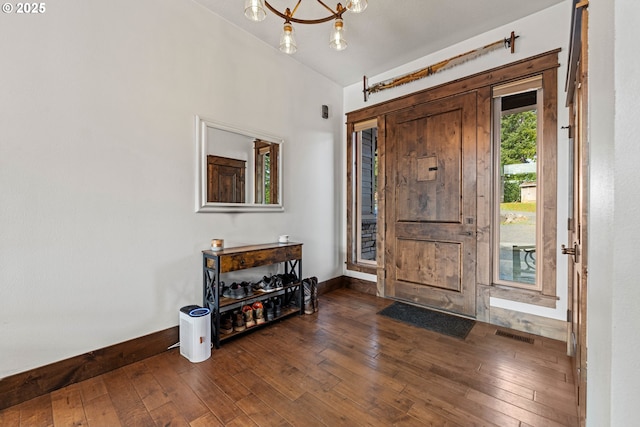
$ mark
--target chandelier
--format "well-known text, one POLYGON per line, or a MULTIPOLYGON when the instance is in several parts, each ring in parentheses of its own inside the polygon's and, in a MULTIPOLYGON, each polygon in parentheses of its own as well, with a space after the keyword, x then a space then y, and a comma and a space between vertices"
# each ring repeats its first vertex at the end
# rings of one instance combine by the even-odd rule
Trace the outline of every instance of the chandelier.
POLYGON ((280 37, 280 50, 285 53, 292 54, 296 52, 297 48, 292 23, 307 24, 317 24, 335 20, 330 34, 329 43, 330 47, 338 51, 344 50, 347 46, 342 15, 348 10, 354 13, 359 13, 365 10, 367 6, 367 0, 347 0, 347 6, 343 7, 339 2, 334 10, 320 0, 315 0, 321 5, 328 10, 329 15, 315 19, 305 19, 295 18, 294 15, 303 0, 298 0, 293 10, 287 7, 283 13, 275 8, 266 0, 245 0, 245 15, 248 19, 258 22, 264 20, 266 16, 265 6, 274 14, 284 19, 283 31, 280 37))

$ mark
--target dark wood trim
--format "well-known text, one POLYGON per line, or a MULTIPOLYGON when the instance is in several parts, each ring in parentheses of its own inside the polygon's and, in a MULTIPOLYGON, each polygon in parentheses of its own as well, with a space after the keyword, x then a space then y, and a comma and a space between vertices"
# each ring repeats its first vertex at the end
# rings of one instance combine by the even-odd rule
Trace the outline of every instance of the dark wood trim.
POLYGON ((347 262, 347 269, 351 271, 356 271, 364 273, 372 274, 373 275, 377 274, 377 266, 375 266, 360 264, 351 262, 347 262))
POLYGON ((0 379, 0 410, 48 393, 52 391, 102 374, 166 351, 168 347, 179 341, 179 327, 175 326, 170 328, 77 356, 0 379))
POLYGON ((346 288, 354 290, 371 295, 377 295, 377 283, 374 281, 370 281, 351 277, 343 276, 344 283, 346 288))
MULTIPOLYGON (((354 235, 355 216, 357 211, 355 204, 357 180, 357 174, 354 168, 356 162, 360 155, 355 148, 353 138, 355 123, 347 123, 347 198, 347 257, 346 266, 347 270, 360 272, 375 275, 377 274, 379 266, 384 265, 383 248, 380 244, 382 240, 381 236, 381 224, 383 224, 384 216, 379 204, 376 232, 376 265, 369 265, 357 262, 354 235)), ((385 131, 384 122, 384 118, 380 117, 377 119, 378 157, 378 192, 383 187, 380 185, 384 183, 384 160, 381 155, 384 144, 385 131)))
POLYGON ((541 306, 555 309, 559 297, 552 295, 546 295, 539 291, 535 291, 524 289, 518 289, 511 287, 504 287, 500 285, 494 285, 490 287, 490 296, 493 297, 513 301, 522 302, 528 304, 541 306))
POLYGON ((424 103, 449 96, 475 90, 484 87, 503 83, 531 75, 538 74, 547 69, 555 68, 559 66, 557 55, 561 49, 556 49, 551 51, 478 73, 473 75, 448 82, 384 102, 347 113, 347 125, 363 121, 398 110, 411 107, 417 104, 424 103))
POLYGON ((353 238, 354 212, 353 210, 355 197, 355 180, 356 172, 353 166, 356 153, 353 146, 353 141, 354 123, 347 123, 347 162, 346 168, 347 172, 346 180, 347 184, 346 198, 347 222, 346 226, 347 240, 347 248, 346 259, 347 269, 351 269, 350 266, 355 265, 354 262, 353 238))
POLYGON ((320 283, 318 283, 318 294, 320 295, 328 293, 338 289, 346 287, 345 285, 344 276, 340 276, 320 283))
POLYGON ((543 115, 542 119, 543 127, 542 143, 537 153, 542 162, 541 178, 538 185, 541 180, 543 197, 542 206, 543 210, 542 217, 536 220, 542 222, 542 241, 537 250, 537 259, 544 260, 540 273, 542 277, 542 294, 549 297, 556 297, 556 271, 557 267, 556 263, 557 245, 557 175, 558 167, 557 158, 558 144, 557 140, 558 132, 557 117, 558 113, 557 92, 558 80, 557 69, 553 68, 543 71, 543 115))

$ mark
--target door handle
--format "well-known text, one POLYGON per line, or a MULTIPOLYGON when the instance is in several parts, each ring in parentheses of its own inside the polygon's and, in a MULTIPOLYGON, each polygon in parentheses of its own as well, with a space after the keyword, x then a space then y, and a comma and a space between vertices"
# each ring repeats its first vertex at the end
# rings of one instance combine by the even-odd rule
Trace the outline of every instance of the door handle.
POLYGON ((578 260, 578 247, 577 243, 574 242, 574 244, 573 248, 568 248, 564 245, 561 245, 561 248, 562 254, 568 255, 572 255, 574 259, 573 259, 577 264, 578 260))

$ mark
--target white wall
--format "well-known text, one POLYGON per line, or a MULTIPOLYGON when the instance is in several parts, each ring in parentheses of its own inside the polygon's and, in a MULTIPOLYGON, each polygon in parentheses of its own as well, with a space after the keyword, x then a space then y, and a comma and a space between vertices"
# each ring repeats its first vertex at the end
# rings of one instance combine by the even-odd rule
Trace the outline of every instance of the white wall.
POLYGON ((640 217, 640 192, 637 186, 632 184, 638 180, 638 162, 640 126, 637 108, 640 95, 640 81, 637 74, 640 67, 637 42, 640 36, 637 19, 640 15, 640 5, 637 1, 625 0, 616 0, 614 13, 615 19, 615 122, 614 137, 615 141, 614 216, 614 276, 612 291, 611 351, 612 363, 611 381, 612 387, 611 401, 612 405, 611 425, 631 425, 637 421, 635 414, 640 396, 640 308, 640 288, 638 284, 638 243, 640 239, 640 222, 630 219, 640 217))
MULTIPOLYGON (((369 102, 365 103, 362 94, 362 84, 356 84, 345 88, 344 112, 353 111, 467 76, 559 48, 563 48, 559 55, 560 68, 558 70, 558 164, 557 233, 558 247, 567 241, 566 223, 568 212, 568 136, 566 131, 559 128, 568 124, 568 110, 564 108, 565 102, 564 94, 571 16, 571 0, 566 1, 525 18, 470 39, 377 76, 368 76, 369 85, 414 71, 509 36, 512 30, 520 36, 516 41, 516 51, 512 55, 508 49, 495 51, 424 79, 392 89, 371 95, 369 102)), ((491 305, 546 317, 565 320, 567 307, 567 257, 557 252, 557 294, 560 298, 555 309, 499 299, 491 297, 491 305)), ((375 276, 345 270, 346 275, 375 281, 375 276)), ((342 239, 343 250, 346 254, 346 237, 342 239)), ((343 208, 345 219, 347 208, 343 208)))
POLYGON ((637 75, 640 64, 638 56, 637 41, 640 35, 637 19, 640 14, 640 4, 632 0, 592 0, 589 5, 590 20, 589 31, 589 127, 590 156, 589 269, 587 323, 588 346, 587 426, 624 426, 637 424, 637 405, 640 398, 640 311, 638 307, 640 292, 637 276, 637 243, 640 239, 640 225, 636 219, 640 213, 640 196, 636 182, 638 178, 637 159, 640 124, 637 119, 637 109, 640 86, 637 75))
POLYGON ((303 241, 304 273, 325 280, 341 274, 342 269, 336 243, 342 234, 339 214, 341 170, 335 167, 342 144, 342 116, 334 114, 328 121, 320 118, 321 104, 341 109, 342 88, 188 0, 122 0, 100 1, 70 0, 48 3, 44 15, 3 14, 0 29, 0 307, 0 378, 29 369, 177 325, 180 306, 201 302, 201 250, 208 248, 211 237, 224 237, 227 245, 275 241, 279 234, 289 233, 294 241, 303 241), (246 127, 284 137, 284 213, 195 214, 195 151, 194 118, 196 114, 238 127, 246 127))

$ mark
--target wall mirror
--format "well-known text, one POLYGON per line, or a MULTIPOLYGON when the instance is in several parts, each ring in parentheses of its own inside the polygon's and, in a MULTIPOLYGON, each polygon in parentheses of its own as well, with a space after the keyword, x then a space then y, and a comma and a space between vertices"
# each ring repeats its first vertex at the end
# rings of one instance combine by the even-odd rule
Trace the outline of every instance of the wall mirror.
POLYGON ((196 180, 196 212, 239 212, 262 211, 282 211, 282 152, 283 140, 278 137, 251 130, 236 128, 196 116, 197 173, 196 180))

